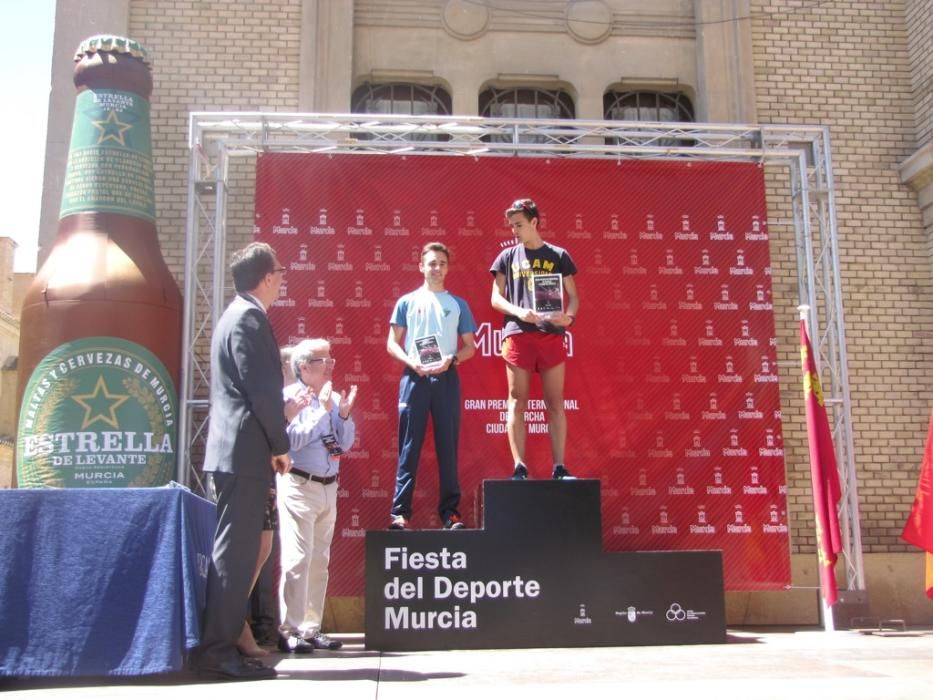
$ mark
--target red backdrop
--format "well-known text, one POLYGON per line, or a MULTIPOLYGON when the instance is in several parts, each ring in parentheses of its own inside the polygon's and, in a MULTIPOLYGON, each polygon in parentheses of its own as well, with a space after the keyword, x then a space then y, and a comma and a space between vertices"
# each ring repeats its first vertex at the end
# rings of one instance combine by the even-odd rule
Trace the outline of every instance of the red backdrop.
MULTIPOLYGON (((513 199, 535 198, 542 215, 539 229, 546 240, 568 249, 577 264, 581 309, 568 340, 570 355, 567 366, 568 466, 577 476, 601 479, 604 545, 609 550, 722 549, 727 590, 778 589, 790 584, 785 480, 763 174, 757 164, 434 156, 268 154, 258 158, 255 236, 273 245, 288 270, 286 284, 271 314, 280 343, 293 343, 305 337, 328 337, 337 363, 333 379, 339 390, 358 383, 358 441, 342 463, 338 521, 331 559, 330 595, 363 594, 364 530, 387 527, 395 476, 397 392, 401 369, 384 351, 394 300, 424 282, 417 268, 420 248, 431 239, 445 242, 453 252, 446 288, 467 300, 479 325, 477 355, 459 369, 464 390, 460 457, 461 511, 469 527, 479 525, 481 480, 508 477, 512 466, 505 433, 506 378, 502 359, 495 356, 502 318, 490 308, 491 261, 513 238, 502 213, 513 199)), ((436 463, 429 435, 422 457, 415 500, 414 527, 438 527, 436 463)), ((536 381, 529 413, 529 464, 533 477, 548 478, 551 468, 546 419, 536 381)))

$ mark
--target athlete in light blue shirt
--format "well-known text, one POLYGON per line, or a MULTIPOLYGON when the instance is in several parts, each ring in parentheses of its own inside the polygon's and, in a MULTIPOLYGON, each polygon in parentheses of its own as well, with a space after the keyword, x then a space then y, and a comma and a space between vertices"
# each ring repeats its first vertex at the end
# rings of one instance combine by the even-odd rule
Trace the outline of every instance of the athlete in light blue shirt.
POLYGON ((390 529, 408 529, 412 514, 412 500, 421 448, 425 437, 428 415, 432 417, 439 472, 439 493, 438 514, 446 529, 461 529, 464 525, 457 509, 460 498, 457 463, 460 415, 460 385, 456 366, 474 356, 476 323, 465 300, 446 291, 444 284, 448 271, 449 251, 442 243, 432 242, 423 247, 419 268, 424 277, 424 285, 398 299, 391 317, 387 346, 388 353, 406 366, 399 387, 399 452, 395 493, 391 511, 390 529))

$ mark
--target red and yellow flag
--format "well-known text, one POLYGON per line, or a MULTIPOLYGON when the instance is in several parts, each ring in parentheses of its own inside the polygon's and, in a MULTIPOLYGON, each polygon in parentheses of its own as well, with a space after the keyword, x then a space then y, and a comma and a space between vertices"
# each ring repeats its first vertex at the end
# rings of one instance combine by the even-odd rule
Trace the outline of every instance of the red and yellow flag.
POLYGON ((925 584, 927 596, 933 599, 933 415, 931 420, 914 502, 909 516, 901 535, 902 539, 926 551, 925 584))
POLYGON ((834 568, 838 554, 842 551, 841 536, 838 518, 838 504, 841 498, 841 491, 831 432, 817 367, 804 321, 801 320, 800 334, 801 340, 801 355, 811 470, 811 479, 814 503, 821 590, 826 604, 830 606, 837 602, 838 595, 834 568))

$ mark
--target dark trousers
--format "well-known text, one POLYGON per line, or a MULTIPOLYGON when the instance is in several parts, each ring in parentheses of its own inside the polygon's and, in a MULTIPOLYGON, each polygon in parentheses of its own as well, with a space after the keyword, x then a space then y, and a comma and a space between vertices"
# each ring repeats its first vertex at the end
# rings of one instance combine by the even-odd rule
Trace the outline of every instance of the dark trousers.
POLYGON ((278 585, 280 570, 280 546, 278 529, 273 531, 273 541, 271 553, 261 569, 258 579, 250 597, 250 607, 251 625, 254 636, 258 644, 273 643, 278 639, 279 614, 278 591, 278 585))
POLYGON ((258 552, 269 485, 268 480, 246 478, 232 474, 216 472, 211 475, 216 493, 217 520, 211 566, 209 568, 205 609, 202 626, 201 643, 197 653, 197 662, 202 665, 213 665, 238 656, 236 645, 246 617, 248 600, 258 552))
POLYGON ((432 420, 439 471, 439 491, 438 512, 442 521, 457 511, 460 499, 458 476, 458 445, 460 421, 460 384, 456 369, 452 367, 442 374, 420 377, 412 370, 406 369, 400 381, 398 434, 399 452, 395 492, 391 514, 411 518, 411 507, 420 455, 425 436, 429 414, 432 420))

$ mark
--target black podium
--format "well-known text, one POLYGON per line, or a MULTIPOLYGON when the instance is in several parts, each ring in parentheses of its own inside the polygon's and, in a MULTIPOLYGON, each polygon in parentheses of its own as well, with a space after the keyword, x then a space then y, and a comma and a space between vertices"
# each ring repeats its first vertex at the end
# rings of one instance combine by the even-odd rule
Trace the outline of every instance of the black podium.
POLYGON ((555 481, 484 481, 484 529, 451 531, 368 531, 366 542, 366 645, 369 649, 406 651, 443 649, 561 647, 722 643, 726 640, 722 564, 720 551, 606 553, 602 550, 599 482, 595 480, 555 481))

